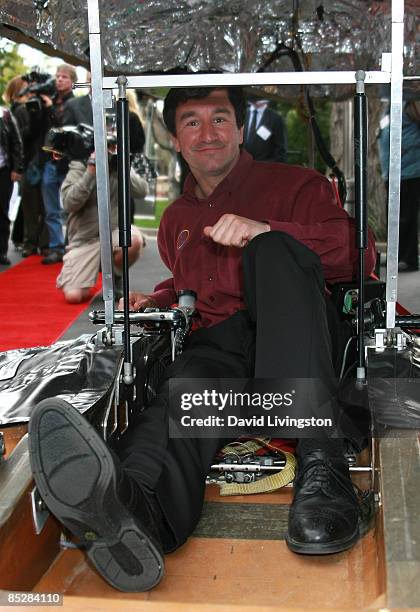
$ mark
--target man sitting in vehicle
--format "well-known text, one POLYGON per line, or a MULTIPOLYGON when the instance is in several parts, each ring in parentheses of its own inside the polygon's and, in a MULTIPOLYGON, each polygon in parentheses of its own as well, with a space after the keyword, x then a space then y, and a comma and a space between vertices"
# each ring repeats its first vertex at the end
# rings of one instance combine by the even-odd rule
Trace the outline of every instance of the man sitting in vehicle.
MULTIPOLYGON (((102 576, 115 587, 129 591, 150 590, 163 576, 163 554, 181 546, 193 532, 202 511, 206 475, 218 449, 227 441, 215 432, 204 438, 173 437, 168 433, 175 420, 168 398, 169 379, 220 378, 272 378, 321 380, 332 399, 336 387, 326 315, 324 280, 335 281, 353 278, 357 267, 354 221, 337 205, 329 181, 313 170, 283 164, 255 162, 242 148, 245 102, 241 88, 170 89, 165 101, 164 118, 177 150, 182 153, 191 170, 181 197, 166 209, 157 237, 161 256, 173 276, 158 285, 152 294, 130 293, 130 308, 166 307, 176 301, 176 291, 187 288, 195 291, 202 326, 188 337, 183 353, 168 368, 156 399, 124 437, 117 456, 111 453, 100 437, 79 413, 56 399, 45 401, 35 412, 30 425, 30 443, 34 477, 47 506, 86 545, 88 555, 102 576)), ((350 478, 341 439, 315 436, 300 438, 297 447, 298 469, 287 537, 288 548, 297 553, 322 554, 346 550, 359 538, 359 506, 350 478)), ((374 243, 371 237, 365 260, 367 271, 373 268, 375 256, 374 243)))

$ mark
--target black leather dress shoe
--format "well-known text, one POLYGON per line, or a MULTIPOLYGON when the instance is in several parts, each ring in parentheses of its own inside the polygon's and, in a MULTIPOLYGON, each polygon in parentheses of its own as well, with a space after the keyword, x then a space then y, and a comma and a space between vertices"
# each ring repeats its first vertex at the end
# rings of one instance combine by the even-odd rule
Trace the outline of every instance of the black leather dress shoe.
POLYGON ((28 246, 24 246, 21 253, 22 257, 26 258, 32 255, 36 255, 38 252, 37 247, 28 246))
POLYGON ((51 251, 49 254, 44 257, 41 261, 42 264, 47 264, 45 265, 59 263, 63 261, 63 255, 61 252, 55 251, 51 251))
POLYGON ((324 449, 313 449, 298 458, 298 473, 294 484, 295 490, 295 496, 290 510, 288 532, 286 539, 287 545, 293 552, 305 554, 325 554, 336 553, 347 549, 356 543, 359 538, 359 503, 350 479, 348 464, 344 456, 334 455, 324 449))
POLYGON ((55 398, 42 401, 35 409, 29 425, 29 446, 31 465, 35 481, 42 498, 50 510, 83 544, 91 561, 106 581, 119 590, 133 592, 149 590, 159 582, 163 575, 163 559, 152 506, 141 489, 124 473, 116 459, 96 431, 81 414, 65 401, 55 398))
POLYGON ((409 272, 418 271, 419 268, 418 265, 409 264, 403 261, 399 261, 398 264, 398 271, 401 272, 409 272))
POLYGON ((7 255, 2 254, 1 256, 0 254, 0 265, 7 266, 11 265, 11 261, 10 260, 7 256, 7 255))

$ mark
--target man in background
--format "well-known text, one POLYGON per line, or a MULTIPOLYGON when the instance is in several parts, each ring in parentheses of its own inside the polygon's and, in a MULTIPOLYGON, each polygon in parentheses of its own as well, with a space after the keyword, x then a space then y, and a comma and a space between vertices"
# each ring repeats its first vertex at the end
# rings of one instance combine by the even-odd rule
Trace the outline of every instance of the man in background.
MULTIPOLYGON (((43 167, 42 178, 42 192, 45 210, 45 222, 47 226, 49 237, 49 253, 42 260, 42 264, 54 264, 62 261, 64 249, 64 239, 62 223, 62 210, 60 200, 60 188, 67 171, 67 161, 55 161, 48 158, 43 167)), ((73 85, 77 79, 77 74, 75 68, 67 64, 61 64, 57 69, 55 81, 56 93, 51 97, 44 94, 40 96, 43 103, 42 116, 45 137, 51 128, 63 126, 63 118, 65 105, 74 95, 72 89, 73 85)))
MULTIPOLYGON (((418 216, 420 205, 420 102, 409 91, 404 91, 402 114, 401 153, 400 211, 398 268, 399 272, 417 271, 419 267, 418 228, 418 216)), ((390 120, 389 106, 380 122, 378 140, 382 176, 388 193, 390 120)))
POLYGON ((82 123, 93 126, 93 115, 91 97, 91 73, 87 72, 86 77, 86 81, 89 85, 89 93, 82 96, 76 96, 67 102, 63 111, 63 125, 77 125, 82 123))
POLYGON ((10 235, 9 204, 13 189, 13 183, 21 179, 23 168, 23 147, 21 137, 17 123, 11 111, 0 107, 0 265, 10 265, 11 262, 7 256, 9 235, 10 235))
MULTIPOLYGON (((76 96, 67 102, 64 109, 63 118, 63 125, 77 125, 83 123, 93 127, 93 114, 91 96, 91 73, 87 72, 86 80, 89 85, 89 93, 82 96, 76 96)), ((143 152, 145 141, 145 135, 140 116, 140 108, 139 108, 136 94, 134 90, 127 89, 127 97, 129 108, 129 126, 130 152, 133 154, 143 152)), ((116 123, 116 116, 109 113, 107 115, 107 123, 112 124, 116 123)))
POLYGON ((244 147, 252 156, 257 161, 268 161, 287 162, 287 129, 281 116, 277 113, 268 107, 268 100, 251 97, 249 101, 248 109, 246 114, 244 134, 244 147))

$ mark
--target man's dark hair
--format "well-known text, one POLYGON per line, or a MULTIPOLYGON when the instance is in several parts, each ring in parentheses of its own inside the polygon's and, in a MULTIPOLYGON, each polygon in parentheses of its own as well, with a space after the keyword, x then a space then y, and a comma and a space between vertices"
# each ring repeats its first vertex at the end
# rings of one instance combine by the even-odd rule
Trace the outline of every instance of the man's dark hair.
POLYGON ((214 90, 224 89, 227 91, 229 100, 234 109, 237 127, 240 128, 244 125, 246 109, 246 99, 242 87, 222 87, 175 88, 170 89, 166 97, 164 102, 163 119, 168 130, 176 137, 175 116, 177 107, 181 104, 192 99, 202 99, 206 97, 214 90))

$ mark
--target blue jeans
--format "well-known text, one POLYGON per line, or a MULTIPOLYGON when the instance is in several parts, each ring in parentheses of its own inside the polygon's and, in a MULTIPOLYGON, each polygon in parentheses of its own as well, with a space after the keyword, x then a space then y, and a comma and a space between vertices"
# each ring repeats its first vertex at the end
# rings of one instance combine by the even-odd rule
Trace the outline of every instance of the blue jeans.
POLYGON ((60 199, 60 187, 66 175, 59 173, 56 165, 52 162, 48 161, 44 167, 42 179, 42 193, 45 211, 45 221, 49 235, 49 248, 56 251, 64 251, 64 241, 62 225, 62 211, 60 199))

